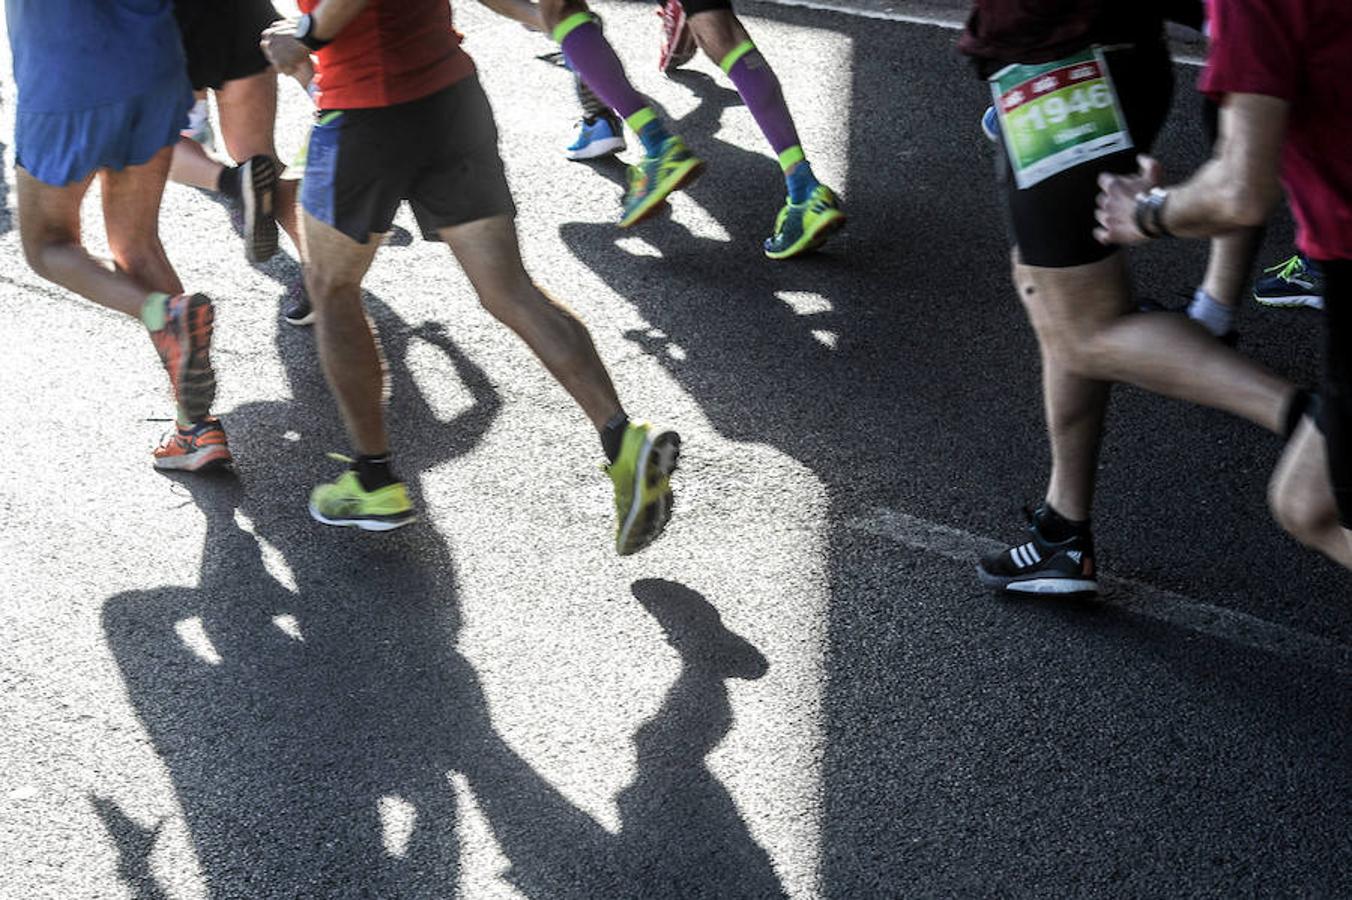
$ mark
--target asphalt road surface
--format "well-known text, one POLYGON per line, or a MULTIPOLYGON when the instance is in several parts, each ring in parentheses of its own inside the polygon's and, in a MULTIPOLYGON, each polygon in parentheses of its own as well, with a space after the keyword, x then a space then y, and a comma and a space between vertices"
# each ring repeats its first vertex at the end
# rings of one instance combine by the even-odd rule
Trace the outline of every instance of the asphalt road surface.
MULTIPOLYGON (((163 378, 141 328, 39 281, 22 263, 9 167, 0 199, 0 422, 5 474, 0 480, 0 680, 0 894, 8 898, 598 897, 1339 896, 1351 895, 1352 579, 1281 534, 1264 508, 1264 487, 1280 442, 1244 423, 1124 388, 1115 394, 1096 522, 1107 595, 1099 604, 996 601, 974 579, 974 554, 1019 535, 1019 505, 1038 499, 1047 467, 1034 340, 1008 285, 1004 230, 978 119, 987 101, 945 28, 746 2, 745 17, 780 76, 819 175, 845 195, 852 225, 826 252, 794 264, 771 264, 758 251, 783 194, 776 166, 737 95, 707 60, 665 79, 655 72, 655 23, 648 3, 598 4, 632 76, 709 162, 708 173, 661 218, 625 234, 615 229, 623 167, 563 160, 574 114, 568 72, 548 60, 549 42, 474 5, 456 11, 497 113, 529 269, 586 319, 632 413, 675 424, 686 438, 673 528, 649 553, 621 561, 609 549, 610 497, 590 427, 511 335, 487 317, 444 247, 421 243, 383 249, 366 286, 389 362, 394 450, 426 516, 418 526, 380 537, 321 528, 304 511, 309 488, 338 470, 323 453, 347 447, 308 332, 278 318, 294 257, 248 267, 225 207, 193 189, 168 189, 161 231, 185 283, 218 298, 219 403, 238 461, 236 477, 165 478, 148 458, 170 415, 163 378)), ((1317 375, 1318 316, 1245 308, 1241 348, 1303 381, 1317 375)), ((1140 291, 1178 306, 1200 276, 1205 247, 1177 242, 1135 256, 1140 291)), ((1203 156, 1190 68, 1180 68, 1177 109, 1158 150, 1172 172, 1189 171, 1203 156)), ((278 140, 287 155, 303 140, 306 98, 288 83, 278 140)), ((1264 258, 1286 255, 1290 226, 1273 226, 1264 258)), ((101 246, 98 203, 85 212, 90 245, 101 246)), ((12 136, 13 87, 7 83, 0 134, 12 136)))

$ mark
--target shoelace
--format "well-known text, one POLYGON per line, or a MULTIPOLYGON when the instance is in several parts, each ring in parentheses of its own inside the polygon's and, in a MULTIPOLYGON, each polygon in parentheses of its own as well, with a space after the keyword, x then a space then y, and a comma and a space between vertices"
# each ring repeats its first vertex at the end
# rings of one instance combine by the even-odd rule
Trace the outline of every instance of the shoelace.
POLYGON ((1287 260, 1271 267, 1264 269, 1265 272, 1272 273, 1276 273, 1278 278, 1288 282, 1293 280, 1292 276, 1304 270, 1304 260, 1298 253, 1287 260))

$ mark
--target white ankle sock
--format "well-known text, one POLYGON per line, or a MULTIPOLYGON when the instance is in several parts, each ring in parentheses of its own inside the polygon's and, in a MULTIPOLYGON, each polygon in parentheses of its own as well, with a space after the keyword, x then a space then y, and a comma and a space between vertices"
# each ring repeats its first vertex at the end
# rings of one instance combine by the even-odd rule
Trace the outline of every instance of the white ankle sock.
POLYGON ((1189 317, 1201 324, 1210 332, 1218 338, 1232 331, 1235 310, 1231 307, 1221 303, 1201 288, 1195 291, 1194 297, 1187 310, 1189 317))

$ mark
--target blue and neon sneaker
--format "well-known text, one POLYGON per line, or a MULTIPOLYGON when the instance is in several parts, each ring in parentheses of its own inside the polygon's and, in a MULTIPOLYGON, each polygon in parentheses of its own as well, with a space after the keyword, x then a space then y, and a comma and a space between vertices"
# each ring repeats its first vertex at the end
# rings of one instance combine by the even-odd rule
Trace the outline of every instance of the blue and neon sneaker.
POLYGON ((644 157, 628 170, 628 185, 623 204, 623 212, 619 224, 621 228, 627 228, 648 217, 658 210, 672 192, 691 183, 702 171, 704 163, 690 152, 680 137, 672 136, 666 139, 657 155, 644 157))
POLYGON ((838 199, 828 187, 818 184, 801 204, 786 202, 776 217, 773 236, 764 240, 764 253, 768 258, 778 260, 790 258, 817 248, 829 237, 846 224, 846 218, 838 199))
POLYGON ((1322 310, 1324 289, 1322 272, 1316 263, 1298 253, 1282 263, 1265 269, 1265 275, 1256 280, 1254 287, 1254 299, 1261 304, 1273 307, 1289 308, 1304 307, 1322 310))
POLYGON ((998 116, 993 106, 988 106, 983 114, 981 118, 981 129, 986 138, 993 143, 998 143, 1000 136, 1000 128, 998 116))
POLYGON ((624 150, 626 146, 621 123, 616 119, 604 116, 597 116, 590 119, 585 118, 580 121, 575 139, 565 150, 565 157, 571 160, 587 160, 615 154, 624 150))

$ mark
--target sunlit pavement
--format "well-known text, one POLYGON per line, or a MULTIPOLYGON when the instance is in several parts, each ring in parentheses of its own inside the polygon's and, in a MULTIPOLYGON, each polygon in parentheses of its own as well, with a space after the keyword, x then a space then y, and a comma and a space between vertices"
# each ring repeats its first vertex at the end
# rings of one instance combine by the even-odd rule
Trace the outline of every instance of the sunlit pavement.
MULTIPOLYGON (((710 167, 668 215, 627 233, 616 230, 623 166, 565 162, 574 109, 568 72, 546 59, 552 45, 475 5, 455 11, 496 111, 529 269, 586 320, 632 414, 676 425, 686 439, 675 522, 651 551, 622 561, 609 548, 610 498, 591 427, 516 341, 478 306, 446 249, 422 243, 383 249, 366 284, 389 362, 394 453, 425 514, 420 525, 381 537, 321 528, 304 511, 309 487, 336 471, 324 451, 348 449, 307 332, 281 322, 278 302, 299 270, 287 252, 256 270, 245 263, 225 208, 191 188, 168 189, 161 232, 185 283, 218 299, 219 406, 239 464, 236 477, 168 478, 151 471, 148 452, 169 424, 164 381, 142 329, 40 282, 24 266, 13 215, 12 147, 0 220, 0 423, 7 473, 0 481, 0 624, 6 637, 0 746, 0 895, 7 897, 726 897, 1348 895, 1352 717, 1352 579, 1279 534, 1262 502, 1278 442, 1228 418, 1123 389, 1115 400, 1096 523, 1108 598, 1095 605, 996 602, 975 583, 973 554, 1018 534, 1018 504, 1037 499, 1046 466, 1035 346, 1008 284, 1004 229, 978 120, 987 99, 943 28, 747 3, 745 20, 781 77, 817 174, 844 194, 852 225, 825 253, 797 263, 771 264, 758 251, 783 195, 777 167, 729 83, 704 59, 669 80, 656 72, 655 18, 647 2, 597 4, 637 86, 654 97, 710 167)), ((1317 373, 1317 317, 1246 308, 1240 348, 1306 381, 1317 373)), ((1178 306, 1201 272, 1203 246, 1150 247, 1135 270, 1142 292, 1178 306)), ((1179 69, 1178 106, 1160 152, 1174 173, 1201 159, 1192 69, 1179 69)), ((288 157, 304 139, 307 99, 286 83, 279 143, 288 157)), ((13 87, 7 75, 0 135, 12 136, 13 87)), ((1285 256, 1289 225, 1271 232, 1266 256, 1285 256)), ((98 203, 90 200, 86 235, 99 247, 98 203)))

